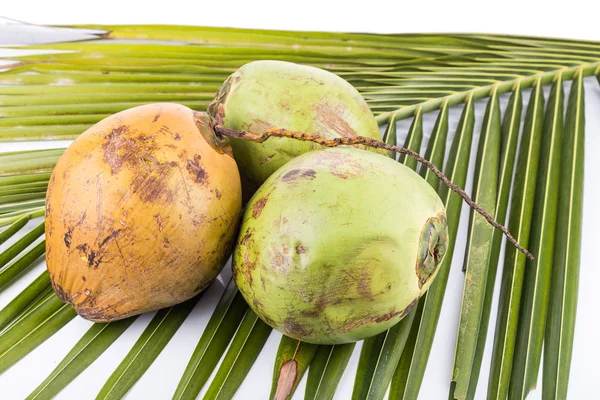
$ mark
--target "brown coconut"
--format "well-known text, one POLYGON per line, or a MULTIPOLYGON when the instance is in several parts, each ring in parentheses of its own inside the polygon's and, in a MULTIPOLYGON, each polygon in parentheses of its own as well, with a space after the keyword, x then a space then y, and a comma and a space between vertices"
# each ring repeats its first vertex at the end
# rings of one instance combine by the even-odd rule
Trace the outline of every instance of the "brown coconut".
POLYGON ((207 115, 176 104, 163 103, 142 106, 123 111, 101 121, 78 137, 65 152, 54 169, 48 188, 46 207, 46 260, 53 287, 61 300, 71 304, 82 317, 94 321, 111 321, 180 303, 203 291, 218 274, 229 254, 241 209, 240 177, 228 143, 215 137, 207 115))

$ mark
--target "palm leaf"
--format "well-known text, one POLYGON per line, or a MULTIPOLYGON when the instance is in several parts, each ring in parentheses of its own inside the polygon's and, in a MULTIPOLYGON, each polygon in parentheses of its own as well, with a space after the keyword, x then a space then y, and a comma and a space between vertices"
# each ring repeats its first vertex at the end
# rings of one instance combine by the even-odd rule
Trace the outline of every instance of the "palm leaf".
POLYGON ((157 313, 128 354, 109 378, 98 394, 97 399, 122 399, 130 389, 151 365, 185 320, 196 304, 201 296, 197 296, 176 306, 161 310, 157 313))
POLYGON ((531 230, 530 249, 538 255, 536 260, 527 260, 525 270, 514 360, 510 386, 511 397, 524 399, 529 391, 536 387, 541 356, 549 296, 554 244, 558 193, 564 100, 562 79, 560 75, 553 85, 549 98, 545 115, 540 154, 540 161, 531 230))
POLYGON ((564 133, 562 144, 564 150, 561 156, 561 164, 557 227, 554 254, 555 260, 552 274, 550 307, 548 313, 544 359, 542 395, 548 399, 562 399, 567 397, 570 367, 572 356, 579 276, 581 233, 583 218, 582 209, 583 191, 584 141, 585 118, 584 113, 584 98, 583 77, 581 73, 572 84, 568 102, 564 133))
POLYGON ((61 302, 52 291, 40 301, 37 305, 33 307, 24 315, 3 331, 0 335, 0 372, 3 372, 30 352, 54 334, 75 317, 76 314, 71 307, 61 302))
POLYGON ((18 316, 37 299, 42 295, 47 293, 51 290, 50 283, 50 279, 47 271, 46 270, 0 311, 0 331, 18 316))
MULTIPOLYGON (((517 148, 522 108, 522 95, 520 86, 517 86, 509 101, 502 125, 502 136, 499 179, 498 183, 497 202, 495 208, 495 219, 502 222, 506 220, 507 211, 517 148)), ((480 372, 488 329, 491 307, 499 260, 502 235, 498 230, 494 230, 490 253, 488 271, 486 279, 486 287, 484 296, 476 347, 469 379, 469 387, 467 393, 467 399, 474 399, 480 372)))
POLYGON ((207 399, 231 399, 243 381, 259 354, 271 333, 272 329, 261 320, 258 317, 252 310, 248 309, 236 334, 233 339, 222 363, 204 398, 207 399))
MULTIPOLYGON (((447 282, 454 249, 453 242, 451 238, 447 252, 439 268, 438 275, 414 312, 415 316, 408 341, 397 369, 392 380, 390 394, 391 398, 406 399, 416 399, 419 391, 432 345, 447 282)), ((456 184, 463 186, 466 181, 468 163, 461 160, 469 160, 474 124, 474 105, 471 98, 464 107, 450 151, 448 161, 445 168, 446 175, 456 184)), ((450 238, 456 237, 461 209, 461 198, 442 185, 437 191, 445 204, 448 217, 448 233, 450 238)))
POLYGON ((13 223, 23 217, 30 219, 32 219, 43 216, 45 212, 45 207, 38 207, 28 208, 26 207, 17 211, 0 214, 0 227, 12 224, 13 223))
MULTIPOLYGON (((482 216, 472 211, 470 221, 466 255, 464 264, 465 279, 455 354, 452 382, 450 393, 452 399, 466 399, 479 330, 484 296, 486 290, 489 261, 494 230, 482 216)), ((500 109, 498 97, 495 92, 489 100, 483 122, 476 162, 473 192, 473 199, 481 206, 493 214, 497 196, 497 183, 499 166, 501 134, 500 109)))
POLYGON ((134 321, 135 317, 111 323, 97 323, 93 325, 51 373, 27 398, 29 400, 50 399, 57 395, 64 387, 74 379, 98 358, 134 321))
MULTIPOLYGON (((415 313, 411 312, 403 321, 392 328, 380 334, 365 340, 362 347, 354 385, 353 398, 366 398, 376 399, 383 398, 387 390, 406 344, 415 313)), ((405 140, 403 147, 419 152, 423 135, 422 124, 422 113, 417 111, 405 140)), ((398 161, 415 171, 418 163, 412 158, 401 155, 398 161)), ((395 116, 391 116, 387 131, 396 130, 395 116)))
POLYGON ((7 263, 20 253, 32 243, 40 237, 44 232, 44 222, 42 222, 31 230, 17 241, 1 253, 0 254, 0 268, 4 267, 7 263))
MULTIPOLYGON (((553 258, 562 260, 553 273, 552 285, 561 295, 551 298, 546 349, 555 349, 556 358, 545 357, 544 391, 551 399, 565 396, 572 348, 581 216, 582 157, 573 156, 582 152, 583 118, 582 78, 600 72, 600 42, 493 35, 381 35, 276 31, 167 26, 118 26, 108 33, 96 32, 107 40, 29 46, 29 50, 61 50, 57 52, 16 57, 13 67, 0 73, 0 141, 73 139, 99 119, 125 108, 154 101, 175 101, 203 110, 226 76, 247 62, 260 59, 281 59, 325 68, 345 78, 362 93, 381 125, 388 124, 384 140, 394 142, 398 138, 395 121, 414 117, 410 138, 421 143, 423 116, 439 108, 438 120, 425 155, 441 166, 444 156, 450 106, 467 103, 444 170, 454 182, 464 187, 474 120, 473 101, 513 93, 504 116, 496 198, 489 206, 497 220, 505 220, 509 192, 522 186, 523 162, 518 165, 515 185, 511 185, 521 110, 521 91, 530 87, 541 94, 541 86, 557 81, 577 79, 578 90, 571 90, 563 146, 572 150, 561 157, 573 174, 562 171, 557 229, 571 240, 561 251, 557 240, 553 258), (154 40, 172 42, 158 45, 154 40)), ((376 338, 368 340, 380 361, 370 365, 365 355, 370 387, 378 387, 376 398, 387 386, 387 373, 401 352, 390 390, 392 398, 416 398, 433 341, 452 257, 451 249, 432 288, 413 312, 393 328, 401 340, 379 342, 376 338)), ((0 239, 13 236, 28 219, 43 215, 45 189, 52 169, 63 149, 0 154, 0 226, 15 224, 0 233, 0 239)), ((58 299, 45 293, 47 283, 41 276, 0 313, 0 321, 13 322, 0 336, 15 349, 0 352, 0 369, 5 369, 52 334, 75 315, 67 306, 47 304, 58 299)), ((196 397, 229 343, 247 307, 239 295, 211 318, 178 388, 179 397, 196 397)), ((522 384, 515 372, 510 376, 517 313, 521 300, 519 276, 526 267, 520 262, 508 268, 514 279, 500 295, 509 310, 496 341, 506 344, 493 361, 503 384, 492 382, 490 391, 506 393, 509 378, 516 388, 524 388, 536 379, 540 327, 527 334, 524 325, 529 317, 519 322, 519 333, 534 351, 522 384)), ((473 399, 482 361, 502 236, 494 230, 487 264, 481 262, 481 285, 477 287, 476 316, 462 312, 477 330, 478 338, 470 338, 464 364, 461 360, 459 396, 473 399)), ((248 310, 208 391, 207 398, 231 398, 262 349, 271 329, 248 310)), ((355 346, 320 346, 309 370, 306 398, 331 398, 355 346)), ((85 368, 96 353, 83 351, 82 363, 76 356, 59 375, 51 375, 42 395, 54 393, 85 368)), ((442 186, 438 191, 447 204, 451 238, 457 237, 461 201, 442 186)), ((7 255, 6 265, 41 235, 20 244, 7 255)), ((513 207, 532 208, 534 200, 531 194, 513 202, 513 207)), ((23 260, 18 267, 6 266, 16 273, 28 268, 32 260, 23 260)), ((438 190, 437 178, 422 169, 421 174, 438 190)), ((529 229, 525 220, 516 233, 521 241, 529 229)), ((143 370, 151 364, 153 351, 145 351, 143 370)), ((531 315, 543 320, 543 307, 535 306, 531 315)), ((508 247, 506 265, 517 252, 508 247)), ((400 157, 408 166, 417 167, 413 159, 400 157)), ((537 220, 535 216, 531 238, 535 244, 537 220)), ((477 246, 470 243, 465 254, 474 254, 477 246)), ((549 218, 553 210, 545 208, 539 212, 549 218)), ((542 289, 533 297, 543 304, 542 289)), ((535 279, 535 285, 547 284, 547 279, 535 279)), ((133 383, 144 371, 131 375, 133 383)), ((497 108, 490 119, 499 120, 497 108)), ((520 368, 519 351, 514 365, 520 368)), ((95 341, 84 349, 95 349, 95 341)), ((158 344, 159 353, 167 340, 158 344)))
POLYGON ((0 233, 0 244, 4 243, 7 240, 11 237, 17 232, 24 226, 26 225, 30 218, 29 216, 23 216, 18 219, 14 222, 7 228, 1 232, 0 233))
POLYGON ((330 346, 320 346, 310 366, 305 393, 305 400, 329 400, 333 398, 337 387, 347 366, 355 346, 355 343, 330 346))
POLYGON ((318 345, 301 342, 295 339, 290 338, 284 335, 282 336, 276 358, 270 399, 283 400, 291 399, 296 388, 309 366, 319 347, 318 345))
POLYGON ((196 398, 214 370, 234 335, 244 316, 248 306, 237 289, 233 279, 231 279, 219 301, 203 333, 174 394, 173 399, 179 399, 196 398))
MULTIPOLYGON (((503 399, 507 396, 513 360, 524 270, 526 260, 524 255, 513 248, 507 248, 506 253, 502 281, 502 285, 490 375, 490 383, 488 389, 488 399, 503 399)), ((544 107, 544 100, 541 83, 538 83, 530 98, 525 121, 524 132, 518 162, 513 194, 509 227, 520 243, 528 244, 535 192, 541 139, 544 107)))
MULTIPOLYGON (((415 113, 414 117, 404 143, 404 147, 417 152, 420 150, 423 137, 423 116, 421 108, 418 108, 415 113)), ((417 161, 410 157, 403 155, 399 155, 399 162, 416 171, 417 167, 417 161)), ((396 115, 390 116, 389 125, 396 125, 396 115)))
POLYGON ((0 290, 1 290, 20 274, 31 268, 36 260, 45 253, 45 240, 42 240, 12 263, 4 268, 0 269, 0 290))

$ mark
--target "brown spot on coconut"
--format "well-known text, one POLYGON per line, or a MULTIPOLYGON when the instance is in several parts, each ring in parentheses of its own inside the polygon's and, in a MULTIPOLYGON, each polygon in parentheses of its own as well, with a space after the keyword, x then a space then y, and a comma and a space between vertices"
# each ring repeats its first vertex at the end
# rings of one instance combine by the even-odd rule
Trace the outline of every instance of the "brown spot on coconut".
POLYGON ((265 207, 268 200, 268 197, 264 197, 254 202, 254 203, 252 207, 252 215, 254 219, 259 218, 261 214, 264 207, 265 207))

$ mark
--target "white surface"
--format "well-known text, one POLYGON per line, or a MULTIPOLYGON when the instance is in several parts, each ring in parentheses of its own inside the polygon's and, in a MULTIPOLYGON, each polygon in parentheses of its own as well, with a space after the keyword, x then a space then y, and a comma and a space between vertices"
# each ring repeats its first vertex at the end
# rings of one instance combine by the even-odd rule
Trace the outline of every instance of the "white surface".
MULTIPOLYGON (((481 2, 431 2, 400 6, 398 0, 383 7, 383 1, 369 1, 369 7, 380 6, 376 12, 360 7, 351 7, 348 2, 337 6, 309 0, 301 7, 290 9, 280 3, 273 3, 267 12, 261 6, 265 1, 242 3, 232 7, 231 2, 204 4, 172 0, 165 6, 134 6, 129 2, 107 0, 96 4, 91 11, 89 3, 70 1, 40 2, 11 2, 2 6, 3 16, 41 23, 166 23, 316 30, 338 30, 388 32, 433 31, 475 31, 531 34, 599 39, 595 12, 582 12, 583 1, 570 1, 567 12, 564 7, 552 7, 550 1, 539 2, 505 1, 500 9, 483 7, 481 2), (543 9, 531 3, 544 4, 543 9), (579 20, 571 23, 576 14, 579 20)), ((595 257, 600 221, 600 192, 597 187, 600 158, 595 156, 600 150, 600 89, 595 79, 589 77, 586 81, 586 170, 582 253, 577 325, 569 394, 570 399, 592 399, 600 388, 600 374, 597 361, 600 355, 598 308, 600 295, 596 285, 600 280, 600 272, 595 257)), ((214 284, 153 365, 128 394, 128 399, 166 399, 171 397, 223 288, 214 284)), ((438 329, 419 399, 446 399, 450 381, 463 280, 462 266, 468 209, 463 205, 460 235, 456 241, 456 250, 438 329)), ((89 327, 89 322, 76 318, 57 334, 0 377, 0 398, 5 399, 22 399, 48 375, 89 327)), ((102 356, 59 395, 60 399, 92 399, 150 321, 152 315, 143 315, 102 356)), ((237 394, 237 399, 263 399, 268 397, 272 372, 272 366, 280 335, 274 331, 265 348, 237 394)), ((493 309, 477 399, 484 399, 485 395, 496 315, 497 298, 493 309)), ((336 399, 350 399, 360 345, 356 349, 338 390, 336 399)), ((5 305, 43 270, 41 264, 0 295, 0 308, 5 305)), ((69 142, 37 142, 33 143, 0 143, 0 151, 66 146, 69 142)), ((485 104, 478 101, 474 145, 475 151, 485 104)), ((453 107, 450 116, 450 131, 452 136, 462 108, 453 107)), ((435 119, 435 113, 425 116, 424 132, 430 132, 435 119)), ((409 119, 399 123, 399 142, 403 139, 410 123, 409 119)), ((540 388, 530 394, 529 399, 541 399, 541 392, 540 388)), ((301 382, 294 399, 303 399, 303 386, 301 382)), ((500 278, 499 271, 496 287, 498 293, 500 278)), ((470 177, 466 189, 472 185, 470 177)))
POLYGON ((593 0, 579 0, 560 1, 552 0, 505 0, 494 2, 486 2, 479 0, 452 0, 407 1, 395 0, 343 1, 305 0, 293 3, 275 0, 254 0, 248 1, 232 0, 210 1, 188 0, 169 0, 164 3, 136 0, 104 0, 91 3, 78 0, 44 0, 14 1, 4 0, 0 9, 0 15, 33 23, 56 24, 130 24, 134 23, 221 26, 273 29, 340 31, 395 33, 424 32, 471 32, 504 33, 598 39, 597 18, 593 0))

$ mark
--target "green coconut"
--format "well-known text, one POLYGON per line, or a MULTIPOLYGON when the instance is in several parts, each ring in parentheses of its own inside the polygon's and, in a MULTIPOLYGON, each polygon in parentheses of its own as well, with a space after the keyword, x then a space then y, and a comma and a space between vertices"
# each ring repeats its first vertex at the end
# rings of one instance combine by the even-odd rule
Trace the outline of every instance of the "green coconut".
POLYGON ((245 210, 233 260, 234 278, 244 298, 261 319, 284 334, 306 342, 320 344, 339 344, 365 339, 390 328, 407 315, 431 284, 447 249, 448 239, 445 208, 437 193, 414 171, 382 155, 354 148, 334 148, 307 153, 295 158, 272 175, 253 196, 245 210))
MULTIPOLYGON (((345 80, 334 74, 318 68, 279 61, 254 61, 243 66, 225 80, 209 108, 209 113, 227 128, 246 131, 258 134, 269 128, 280 128, 319 135, 328 139, 340 137, 355 137, 359 131, 362 136, 377 139, 381 138, 378 125, 366 102, 355 88, 345 80)), ((318 144, 298 141, 285 138, 273 138, 262 144, 233 139, 231 141, 235 158, 242 172, 253 182, 260 185, 277 169, 295 157, 312 150, 322 148, 318 144)))

